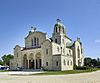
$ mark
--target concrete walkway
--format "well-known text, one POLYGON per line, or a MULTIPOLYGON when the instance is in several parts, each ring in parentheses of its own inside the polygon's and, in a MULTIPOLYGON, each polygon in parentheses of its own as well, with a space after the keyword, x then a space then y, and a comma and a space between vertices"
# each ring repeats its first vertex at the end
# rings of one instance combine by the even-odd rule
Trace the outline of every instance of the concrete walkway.
POLYGON ((100 83, 100 71, 96 71, 96 72, 87 73, 75 74, 59 75, 50 75, 36 76, 32 75, 34 76, 30 75, 31 76, 26 75, 24 76, 10 75, 4 73, 0 73, 0 83, 100 83))

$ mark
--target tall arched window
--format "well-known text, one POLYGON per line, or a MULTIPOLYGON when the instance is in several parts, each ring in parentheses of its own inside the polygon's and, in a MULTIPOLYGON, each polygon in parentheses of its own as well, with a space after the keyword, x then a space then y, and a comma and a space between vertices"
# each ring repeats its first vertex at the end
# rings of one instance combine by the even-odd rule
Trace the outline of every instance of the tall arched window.
POLYGON ((66 65, 66 62, 64 58, 64 63, 63 61, 64 65, 66 65))
POLYGON ((60 26, 59 28, 59 34, 60 32, 60 26))
POLYGON ((72 65, 72 61, 70 61, 70 65, 72 65))
POLYGON ((57 26, 55 29, 55 30, 57 34, 57 26))
POLYGON ((67 62, 67 65, 69 65, 69 59, 67 62))
POLYGON ((34 46, 36 46, 36 37, 34 37, 34 46))
POLYGON ((39 45, 39 38, 37 38, 37 45, 39 45))

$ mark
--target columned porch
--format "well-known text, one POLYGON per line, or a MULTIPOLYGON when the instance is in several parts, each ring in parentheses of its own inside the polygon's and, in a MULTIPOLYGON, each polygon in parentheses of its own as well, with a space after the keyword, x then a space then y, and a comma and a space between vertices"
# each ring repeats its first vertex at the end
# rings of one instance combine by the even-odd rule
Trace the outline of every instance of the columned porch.
POLYGON ((39 52, 34 55, 32 52, 29 56, 25 54, 23 57, 23 69, 41 69, 42 65, 41 53, 39 52))

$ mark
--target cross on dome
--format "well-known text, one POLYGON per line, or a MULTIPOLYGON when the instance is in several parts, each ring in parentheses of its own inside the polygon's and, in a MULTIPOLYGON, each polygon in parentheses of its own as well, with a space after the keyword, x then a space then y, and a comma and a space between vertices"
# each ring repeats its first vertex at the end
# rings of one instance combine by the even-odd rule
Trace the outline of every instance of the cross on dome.
POLYGON ((57 19, 57 22, 61 22, 61 20, 59 19, 57 19))
POLYGON ((31 32, 35 32, 36 31, 36 27, 31 26, 31 32))

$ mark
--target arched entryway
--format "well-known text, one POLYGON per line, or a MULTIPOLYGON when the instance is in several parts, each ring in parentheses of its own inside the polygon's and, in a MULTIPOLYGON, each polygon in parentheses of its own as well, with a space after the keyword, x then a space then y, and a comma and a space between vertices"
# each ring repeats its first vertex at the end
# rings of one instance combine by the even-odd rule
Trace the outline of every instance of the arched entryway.
POLYGON ((29 56, 29 69, 34 69, 34 54, 32 52, 29 56))
POLYGON ((36 69, 40 69, 42 64, 41 55, 40 51, 38 54, 37 52, 35 56, 36 64, 36 69))
POLYGON ((23 57, 23 68, 26 69, 28 68, 28 63, 27 56, 26 53, 23 57))

